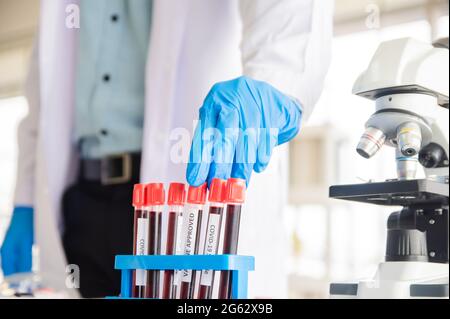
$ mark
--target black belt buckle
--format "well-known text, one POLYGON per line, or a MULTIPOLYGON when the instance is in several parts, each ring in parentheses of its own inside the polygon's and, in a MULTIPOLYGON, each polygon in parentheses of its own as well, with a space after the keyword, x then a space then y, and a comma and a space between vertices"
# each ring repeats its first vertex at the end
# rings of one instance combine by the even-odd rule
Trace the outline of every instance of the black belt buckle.
POLYGON ((132 161, 131 154, 127 153, 112 155, 105 157, 101 159, 101 181, 102 185, 109 185, 122 184, 130 181, 132 173, 132 161))

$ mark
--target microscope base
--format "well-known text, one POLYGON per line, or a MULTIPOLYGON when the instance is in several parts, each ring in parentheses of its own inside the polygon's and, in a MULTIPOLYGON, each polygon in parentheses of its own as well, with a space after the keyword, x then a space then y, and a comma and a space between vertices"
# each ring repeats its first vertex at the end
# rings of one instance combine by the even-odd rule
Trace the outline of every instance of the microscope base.
POLYGON ((330 285, 330 298, 335 299, 400 299, 429 298, 434 299, 438 298, 449 299, 449 265, 441 263, 419 262, 384 262, 379 265, 377 272, 372 279, 351 283, 334 283, 330 285))

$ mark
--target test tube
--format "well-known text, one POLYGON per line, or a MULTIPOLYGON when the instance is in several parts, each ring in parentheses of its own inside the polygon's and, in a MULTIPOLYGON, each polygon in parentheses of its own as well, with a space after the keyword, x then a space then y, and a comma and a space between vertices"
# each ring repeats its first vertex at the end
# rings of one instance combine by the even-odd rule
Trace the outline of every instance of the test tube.
MULTIPOLYGON (((168 215, 167 230, 166 255, 174 255, 176 252, 176 242, 178 226, 178 219, 182 213, 186 195, 185 189, 185 185, 182 183, 171 183, 169 187, 167 204, 168 202, 168 215)), ((171 298, 174 294, 174 270, 165 270, 163 277, 163 284, 162 299, 167 299, 171 298)))
MULTIPOLYGON (((206 231, 206 235, 203 254, 207 255, 217 255, 220 238, 221 227, 223 210, 224 210, 225 193, 227 184, 227 181, 215 178, 211 182, 209 194, 208 198, 209 204, 208 221, 206 231)), ((200 284, 197 296, 197 299, 211 299, 212 295, 212 288, 214 280, 214 276, 215 272, 212 270, 202 270, 200 277, 200 284)))
MULTIPOLYGON (((165 201, 164 185, 161 183, 151 183, 146 185, 145 190, 145 203, 148 208, 148 217, 149 221, 148 234, 148 255, 155 255, 160 254, 160 241, 161 235, 160 226, 160 222, 165 201)), ((147 274, 146 298, 158 298, 159 276, 160 272, 151 270, 147 274)))
MULTIPOLYGON (((145 205, 145 185, 141 184, 134 185, 132 202, 134 207, 134 219, 133 242, 133 255, 148 255, 148 224, 149 226, 148 212, 144 209, 145 205)), ((132 298, 144 298, 147 282, 147 271, 138 269, 133 271, 132 286, 132 298)))
MULTIPOLYGON (((245 199, 246 184, 245 180, 233 178, 227 180, 227 186, 225 200, 227 204, 225 224, 224 233, 223 254, 237 254, 240 220, 242 204, 244 203, 245 199)), ((222 271, 220 276, 219 293, 219 299, 230 299, 231 295, 231 271, 222 271)))
MULTIPOLYGON (((179 255, 183 255, 183 249, 182 245, 183 245, 182 239, 183 223, 184 209, 179 215, 177 220, 176 239, 175 244, 176 242, 176 249, 175 247, 176 253, 174 254, 179 255)), ((180 275, 179 277, 180 271, 180 270, 175 269, 174 272, 172 295, 173 300, 174 299, 178 299, 179 297, 180 275)))
MULTIPOLYGON (((202 221, 203 206, 206 202, 207 186, 206 183, 198 187, 190 186, 188 190, 187 204, 183 214, 182 240, 183 244, 183 255, 191 255, 198 254, 200 237, 201 219, 202 221)), ((178 274, 180 278, 180 299, 188 299, 192 298, 194 285, 192 283, 194 282, 193 273, 190 269, 180 270, 178 274)))

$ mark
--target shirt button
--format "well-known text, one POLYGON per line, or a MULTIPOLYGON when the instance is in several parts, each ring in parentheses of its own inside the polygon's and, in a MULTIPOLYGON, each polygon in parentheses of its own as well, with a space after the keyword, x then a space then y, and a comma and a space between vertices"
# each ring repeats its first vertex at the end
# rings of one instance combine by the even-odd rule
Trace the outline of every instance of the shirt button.
POLYGON ((104 136, 108 135, 108 131, 105 129, 101 129, 100 132, 100 134, 104 136))
POLYGON ((105 74, 103 77, 103 81, 105 82, 109 82, 110 80, 110 75, 109 74, 105 74))
POLYGON ((119 20, 119 16, 117 14, 113 14, 112 16, 111 14, 111 21, 113 22, 117 22, 119 20))

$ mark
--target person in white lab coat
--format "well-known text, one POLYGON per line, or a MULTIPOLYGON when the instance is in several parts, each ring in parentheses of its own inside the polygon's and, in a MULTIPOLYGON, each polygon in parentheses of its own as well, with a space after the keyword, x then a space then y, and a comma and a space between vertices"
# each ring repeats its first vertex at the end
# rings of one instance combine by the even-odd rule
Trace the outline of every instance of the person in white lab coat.
POLYGON ((252 170, 265 173, 252 176, 242 219, 239 253, 256 256, 256 271, 250 276, 249 295, 263 297, 286 297, 286 256, 282 217, 286 176, 286 148, 274 146, 287 142, 297 134, 301 122, 307 121, 320 94, 330 59, 333 0, 200 0, 106 1, 99 1, 83 15, 85 2, 81 1, 81 29, 64 26, 69 8, 80 3, 74 0, 42 0, 41 5, 41 22, 26 89, 30 110, 19 129, 19 162, 14 202, 16 206, 1 252, 3 269, 7 274, 30 270, 33 236, 39 249, 39 269, 48 284, 57 289, 66 289, 66 263, 81 263, 81 284, 82 296, 92 297, 118 293, 118 276, 113 271, 113 254, 131 251, 131 185, 138 181, 184 181, 197 185, 216 177, 242 177, 249 182, 252 170), (218 144, 223 150, 225 162, 210 163, 197 155, 206 152, 201 138, 206 128, 215 128, 223 132, 229 125, 235 128, 276 128, 278 133, 264 135, 267 159, 260 161, 259 145, 248 148, 241 166, 234 164, 237 139, 218 144), (200 124, 196 132, 186 175, 188 152, 174 153, 174 146, 186 144, 185 138, 194 129, 200 105, 200 124), (100 12, 101 28, 96 28, 96 19, 89 19, 89 13, 100 12))

